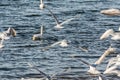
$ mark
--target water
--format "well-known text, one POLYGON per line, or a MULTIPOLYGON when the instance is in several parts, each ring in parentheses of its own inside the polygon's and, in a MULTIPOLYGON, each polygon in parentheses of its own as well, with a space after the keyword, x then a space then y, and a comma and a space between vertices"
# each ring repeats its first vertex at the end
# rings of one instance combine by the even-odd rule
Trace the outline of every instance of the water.
MULTIPOLYGON (((103 40, 103 41, 99 39, 99 38, 104 31, 111 28, 117 30, 120 24, 119 22, 120 20, 119 16, 116 17, 112 16, 106 16, 102 14, 100 14, 100 10, 111 8, 119 8, 120 6, 120 1, 118 0, 64 0, 44 0, 45 4, 51 9, 61 22, 77 14, 81 14, 81 17, 72 21, 68 24, 64 25, 65 28, 60 30, 54 30, 55 22, 47 10, 40 10, 39 7, 39 0, 1 0, 0 5, 0 17, 1 21, 0 22, 1 27, 0 29, 1 31, 5 30, 9 27, 14 27, 17 32, 17 36, 8 40, 4 41, 5 47, 1 49, 0 50, 0 79, 3 80, 19 80, 23 77, 24 78, 32 78, 41 77, 38 72, 33 69, 29 67, 27 63, 31 63, 37 66, 39 69, 47 74, 51 75, 56 73, 60 73, 58 75, 53 78, 57 78, 56 77, 60 80, 97 80, 98 78, 97 76, 93 76, 89 75, 86 71, 90 68, 89 67, 78 60, 76 59, 81 58, 88 62, 93 63, 96 61, 109 46, 109 39, 103 40), (42 51, 41 48, 63 39, 65 39, 69 41, 69 47, 65 48, 60 47, 58 46, 50 49, 46 51, 42 51), (38 41, 32 41, 32 35, 36 33, 39 33, 40 26, 42 23, 45 27, 45 31, 44 34, 47 35, 45 39, 46 40, 38 41), (81 49, 77 48, 79 46, 88 48, 89 51, 87 52, 82 51, 81 49), (65 73, 62 71, 66 69, 70 68, 72 69, 65 73), (73 60, 72 55, 76 56, 73 60)), ((113 56, 116 56, 116 54, 112 54, 112 55, 106 58, 105 61, 97 68, 101 71, 104 71, 108 59, 113 56)), ((113 75, 109 76, 110 75, 106 75, 104 76, 110 80, 119 80, 119 78, 118 77, 113 75)))

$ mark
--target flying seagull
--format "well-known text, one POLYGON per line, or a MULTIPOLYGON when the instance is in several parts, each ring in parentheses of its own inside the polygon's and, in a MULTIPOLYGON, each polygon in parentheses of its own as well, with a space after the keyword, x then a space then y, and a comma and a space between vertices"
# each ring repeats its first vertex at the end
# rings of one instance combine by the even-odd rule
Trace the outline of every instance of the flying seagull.
POLYGON ((52 80, 51 77, 40 70, 35 66, 29 63, 28 64, 29 66, 33 68, 40 73, 46 77, 46 80, 52 80))
POLYGON ((56 23, 55 29, 56 28, 60 29, 65 27, 62 26, 66 23, 70 22, 72 20, 80 17, 80 15, 73 16, 72 18, 68 19, 63 22, 61 22, 61 24, 57 18, 49 8, 47 8, 50 13, 53 17, 56 23))
POLYGON ((97 64, 96 66, 96 64, 92 64, 92 65, 85 61, 79 58, 78 60, 79 60, 85 64, 89 66, 89 70, 87 72, 94 75, 98 75, 102 73, 96 69, 97 64))

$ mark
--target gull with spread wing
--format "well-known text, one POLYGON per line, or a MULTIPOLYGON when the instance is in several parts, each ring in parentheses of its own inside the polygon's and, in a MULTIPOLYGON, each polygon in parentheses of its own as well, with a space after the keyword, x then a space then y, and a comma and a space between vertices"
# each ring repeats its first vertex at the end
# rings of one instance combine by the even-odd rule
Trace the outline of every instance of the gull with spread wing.
POLYGON ((90 64, 87 62, 79 58, 78 60, 79 60, 85 64, 89 66, 89 70, 87 72, 94 75, 98 75, 102 73, 96 69, 97 64, 96 66, 96 64, 90 64))
POLYGON ((47 8, 48 10, 55 20, 56 24, 55 28, 62 29, 60 28, 65 28, 63 26, 64 24, 69 22, 74 19, 79 18, 81 16, 79 14, 75 16, 71 17, 73 18, 68 19, 61 23, 59 22, 57 18, 50 9, 47 8))

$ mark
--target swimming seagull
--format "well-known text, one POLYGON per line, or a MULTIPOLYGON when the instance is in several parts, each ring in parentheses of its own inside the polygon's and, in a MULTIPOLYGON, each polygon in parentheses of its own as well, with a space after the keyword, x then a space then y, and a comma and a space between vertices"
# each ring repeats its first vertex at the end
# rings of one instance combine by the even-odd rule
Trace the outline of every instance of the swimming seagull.
POLYGON ((43 26, 41 26, 40 30, 40 34, 34 34, 32 38, 32 40, 36 40, 44 38, 43 37, 43 26))
POLYGON ((43 4, 43 0, 40 0, 40 5, 39 6, 42 11, 45 7, 44 2, 43 4))
POLYGON ((112 36, 111 39, 114 40, 120 40, 120 32, 116 32, 112 29, 109 29, 105 31, 100 38, 101 40, 106 38, 110 36, 112 36))
POLYGON ((96 66, 98 65, 94 64, 92 65, 85 61, 81 59, 79 59, 79 60, 90 67, 88 71, 87 72, 94 75, 98 75, 102 73, 96 69, 96 66))
POLYGON ((77 15, 71 18, 64 21, 65 22, 60 23, 57 18, 49 8, 47 8, 48 10, 51 14, 55 20, 56 24, 55 28, 62 29, 60 28, 65 28, 61 25, 65 25, 64 24, 69 22, 74 19, 80 17, 80 15, 77 15))
POLYGON ((52 44, 51 45, 44 48, 42 49, 44 50, 48 49, 57 45, 61 46, 62 47, 67 47, 68 45, 67 40, 64 39, 64 40, 59 41, 52 44))
POLYGON ((102 10, 99 12, 106 15, 117 16, 115 15, 120 15, 120 10, 118 9, 110 8, 112 9, 102 10))
POLYGON ((10 26, 7 31, 0 32, 0 37, 1 41, 3 38, 3 40, 10 39, 11 35, 14 37, 16 36, 16 32, 14 28, 10 28, 10 26))
POLYGON ((120 77, 120 55, 117 55, 117 56, 110 59, 105 71, 104 70, 104 74, 114 74, 120 77))

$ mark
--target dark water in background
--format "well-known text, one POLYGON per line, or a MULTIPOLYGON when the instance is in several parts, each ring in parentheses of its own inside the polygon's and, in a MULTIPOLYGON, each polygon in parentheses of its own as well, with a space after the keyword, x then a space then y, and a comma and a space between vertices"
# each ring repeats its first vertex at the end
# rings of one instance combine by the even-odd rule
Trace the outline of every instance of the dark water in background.
MULTIPOLYGON (((39 77, 39 73, 36 71, 30 68, 27 63, 31 62, 39 68, 39 69, 47 74, 52 75, 50 74, 60 73, 59 75, 55 76, 62 80, 96 80, 99 78, 97 77, 89 75, 86 71, 90 68, 89 67, 78 60, 76 59, 80 58, 91 63, 94 63, 100 56, 109 46, 109 39, 103 40, 104 41, 99 40, 100 35, 106 30, 112 28, 116 30, 117 30, 120 25, 120 20, 119 16, 115 17, 111 16, 106 16, 102 14, 100 14, 100 10, 111 8, 119 8, 120 6, 120 1, 118 0, 44 0, 45 4, 49 7, 60 20, 63 21, 77 14, 81 14, 81 17, 72 21, 68 24, 64 25, 65 28, 60 30, 61 31, 54 30, 54 26, 55 24, 54 20, 51 16, 47 10, 43 10, 43 11, 39 9, 39 0, 1 0, 0 3, 0 22, 1 28, 0 26, 1 31, 5 30, 9 27, 12 27, 16 29, 17 33, 17 37, 11 39, 4 42, 5 46, 4 48, 0 49, 0 80, 20 80, 22 76, 23 77, 25 78, 34 77, 39 77), (58 46, 50 49, 46 51, 41 51, 41 48, 57 41, 61 40, 65 39, 69 41, 69 47, 65 48, 62 48, 58 46), (32 35, 36 33, 39 33, 39 29, 41 24, 44 24, 45 28, 45 33, 48 37, 44 40, 40 41, 32 41, 32 35), (77 46, 87 47, 90 50, 87 52, 81 51, 77 46), (70 67, 71 67, 71 70, 65 73, 62 73, 61 71, 70 67), (76 55, 75 59, 72 58, 71 55, 76 55), (50 37, 49 36, 52 36, 52 38, 50 37)), ((106 67, 107 61, 111 56, 116 56, 116 54, 113 54, 106 58, 106 59, 98 68, 99 70, 104 71, 105 67, 106 67)), ((105 75, 109 80, 119 80, 119 78, 115 76, 111 76, 105 75)))

